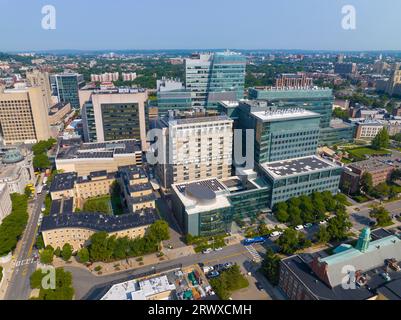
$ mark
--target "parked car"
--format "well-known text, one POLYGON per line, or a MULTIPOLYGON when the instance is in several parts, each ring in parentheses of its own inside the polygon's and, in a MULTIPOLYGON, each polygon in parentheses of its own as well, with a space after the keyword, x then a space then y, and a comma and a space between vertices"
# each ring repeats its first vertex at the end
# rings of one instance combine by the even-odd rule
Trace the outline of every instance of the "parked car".
POLYGON ((275 231, 271 233, 271 237, 277 237, 282 235, 282 232, 280 231, 275 231))
POLYGON ((220 251, 224 249, 221 247, 217 247, 219 248, 215 248, 214 251, 220 251))
POLYGON ((220 274, 218 271, 212 271, 207 274, 207 278, 211 279, 214 278, 218 277, 220 274))
POLYGON ((304 226, 304 228, 310 228, 314 225, 311 223, 306 223, 304 226))
POLYGON ((224 268, 225 270, 230 269, 233 265, 233 263, 229 262, 228 262, 224 264, 224 268))
POLYGON ((323 220, 318 223, 321 225, 327 224, 327 221, 323 220))
POLYGON ((213 269, 216 271, 220 271, 224 270, 224 265, 222 264, 217 264, 213 266, 213 269))
POLYGON ((203 254, 207 254, 213 251, 212 250, 211 248, 206 248, 208 249, 204 249, 202 252, 203 254))
POLYGON ((388 282, 391 281, 391 278, 387 272, 384 272, 379 275, 384 279, 384 280, 388 282))
POLYGON ((206 274, 214 270, 215 269, 211 266, 204 266, 203 269, 204 273, 206 274))
POLYGON ((295 230, 300 231, 304 229, 304 226, 303 225, 299 225, 295 227, 295 230))

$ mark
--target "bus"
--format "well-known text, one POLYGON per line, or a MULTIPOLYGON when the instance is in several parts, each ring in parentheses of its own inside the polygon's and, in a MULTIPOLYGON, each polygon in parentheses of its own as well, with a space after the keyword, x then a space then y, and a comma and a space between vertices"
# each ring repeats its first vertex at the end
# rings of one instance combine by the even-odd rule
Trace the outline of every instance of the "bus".
POLYGON ((246 238, 244 241, 244 244, 245 246, 254 244, 259 243, 264 243, 266 241, 267 237, 263 236, 259 236, 259 237, 250 238, 246 238))

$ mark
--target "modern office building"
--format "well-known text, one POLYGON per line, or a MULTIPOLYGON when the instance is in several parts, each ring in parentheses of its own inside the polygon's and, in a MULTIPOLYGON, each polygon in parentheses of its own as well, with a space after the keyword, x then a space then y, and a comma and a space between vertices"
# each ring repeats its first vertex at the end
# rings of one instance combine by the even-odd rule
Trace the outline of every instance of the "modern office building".
POLYGON ((79 140, 67 144, 62 141, 55 160, 57 170, 62 170, 65 172, 76 172, 81 176, 88 175, 94 171, 101 171, 105 170, 109 173, 117 171, 119 166, 136 165, 142 165, 142 149, 139 141, 135 140, 110 141, 106 143, 83 143, 79 140))
POLYGON ((260 174, 265 177, 270 190, 270 199, 268 206, 272 209, 276 203, 283 202, 291 198, 303 195, 308 195, 317 192, 329 191, 334 194, 338 192, 341 175, 343 168, 331 161, 315 156, 311 156, 298 158, 278 161, 261 164, 259 167, 260 174))
POLYGON ((168 189, 173 184, 189 181, 214 177, 219 178, 226 178, 231 176, 233 133, 233 120, 224 115, 218 116, 208 116, 204 114, 194 117, 188 117, 180 118, 181 114, 175 113, 159 121, 158 126, 162 133, 162 137, 160 141, 160 146, 164 148, 165 159, 156 165, 156 173, 163 189, 168 189))
POLYGON ((226 51, 207 54, 195 54, 190 58, 185 59, 186 84, 186 88, 196 95, 192 98, 192 106, 209 107, 216 107, 218 102, 222 100, 237 100, 243 98, 244 91, 246 59, 243 55, 234 52, 226 51))
POLYGON ((50 138, 50 128, 48 116, 49 105, 46 104, 46 100, 41 85, 34 87, 25 87, 18 89, 7 89, 0 92, 0 134, 3 138, 4 144, 9 145, 26 143, 27 144, 32 144, 42 140, 46 140, 50 138))
POLYGON ((249 217, 255 218, 258 214, 267 209, 269 191, 263 178, 258 177, 254 171, 249 171, 249 175, 240 177, 236 176, 223 179, 219 179, 213 178, 204 180, 173 184, 172 190, 173 211, 185 234, 190 234, 196 236, 210 236, 230 232, 233 220, 249 217))
POLYGON ((186 111, 192 109, 192 97, 194 94, 188 89, 184 87, 183 83, 178 80, 162 78, 161 80, 157 80, 157 105, 158 117, 163 117, 168 114, 168 110, 177 110, 186 111))
POLYGON ((142 149, 146 150, 147 146, 146 137, 145 108, 145 104, 147 100, 147 92, 143 90, 127 88, 117 88, 108 90, 97 90, 93 92, 89 101, 84 106, 83 116, 84 122, 84 136, 90 141, 102 142, 129 139, 136 139, 141 141, 142 149))
POLYGON ((319 145, 332 145, 338 143, 344 143, 351 142, 354 140, 356 128, 355 124, 346 122, 340 119, 332 119, 330 123, 330 127, 326 128, 321 128, 320 132, 319 145))
POLYGON ((58 97, 59 102, 69 102, 74 109, 80 109, 79 92, 79 88, 84 84, 84 80, 82 75, 74 73, 64 73, 62 74, 56 74, 50 76, 50 82, 52 90, 52 94, 58 97))
POLYGON ((319 113, 321 116, 320 128, 325 128, 329 127, 331 118, 334 98, 332 89, 315 87, 290 88, 286 87, 281 87, 277 88, 273 87, 257 87, 248 89, 248 95, 250 99, 259 100, 265 100, 269 103, 281 108, 298 107, 314 112, 319 113))
POLYGON ((278 109, 275 108, 270 110, 252 112, 251 115, 255 120, 255 163, 271 162, 288 159, 308 156, 316 154, 318 143, 320 130, 319 126, 320 120, 320 115, 313 112, 298 108, 278 109))
POLYGON ((0 183, 0 224, 2 223, 3 219, 9 215, 11 213, 12 209, 12 201, 11 203, 10 193, 7 184, 3 183, 0 183))

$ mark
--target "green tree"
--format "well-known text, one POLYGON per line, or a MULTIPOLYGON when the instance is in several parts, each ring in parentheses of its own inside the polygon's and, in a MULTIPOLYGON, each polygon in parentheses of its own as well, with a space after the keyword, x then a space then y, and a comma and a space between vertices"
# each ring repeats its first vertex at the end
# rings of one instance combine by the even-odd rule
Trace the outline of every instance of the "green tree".
POLYGON ((41 269, 37 269, 31 274, 30 279, 30 287, 33 289, 40 289, 41 285, 42 279, 44 276, 41 269))
POLYGON ((63 246, 61 254, 61 258, 62 257, 64 261, 68 261, 71 257, 73 252, 72 246, 68 243, 65 243, 63 246))
POLYGON ((313 203, 310 197, 305 195, 301 195, 303 196, 300 196, 301 204, 300 203, 301 217, 304 223, 311 223, 315 221, 315 216, 313 203))
POLYGON ((50 167, 51 165, 50 161, 47 155, 45 154, 38 154, 40 155, 35 155, 33 161, 33 166, 38 169, 45 169, 50 167))
POLYGON ((274 285, 278 285, 279 279, 279 271, 280 257, 274 253, 272 249, 268 248, 266 251, 266 254, 261 266, 261 270, 262 272, 270 282, 274 285))
POLYGON ((368 172, 364 172, 361 177, 360 182, 360 187, 362 191, 368 194, 369 194, 372 192, 373 186, 373 182, 372 175, 368 172))
POLYGON ((377 223, 377 226, 387 226, 391 224, 392 224, 392 219, 389 212, 382 206, 376 206, 372 208, 370 212, 370 216, 376 219, 377 223))
POLYGON ((317 233, 316 232, 316 237, 319 243, 325 243, 329 242, 331 237, 330 238, 330 234, 325 226, 320 226, 320 227, 317 233))
POLYGON ((376 198, 383 198, 389 196, 391 190, 389 185, 386 183, 384 182, 377 185, 373 188, 372 193, 376 198))
POLYGON ((168 223, 166 221, 162 220, 158 220, 155 222, 150 226, 148 231, 150 235, 155 237, 158 242, 162 241, 167 240, 170 238, 169 227, 168 223))
POLYGON ((396 169, 394 170, 393 170, 390 176, 390 182, 394 182, 393 183, 398 180, 401 179, 401 169, 396 169))
POLYGON ((287 228, 283 233, 283 235, 278 239, 277 243, 280 247, 281 251, 282 252, 286 254, 292 254, 296 251, 303 248, 307 247, 311 245, 310 241, 306 239, 304 234, 295 230, 291 228, 287 228))
POLYGON ((348 214, 342 210, 339 210, 337 213, 333 218, 329 219, 327 226, 327 230, 330 235, 330 239, 333 240, 337 240, 337 241, 345 239, 349 230, 352 226, 352 224, 349 219, 348 214))
POLYGON ((47 246, 46 248, 41 251, 39 255, 40 255, 40 262, 43 264, 51 264, 53 261, 54 250, 51 246, 47 246))
POLYGON ((289 217, 289 221, 292 226, 296 226, 302 224, 303 222, 301 216, 301 211, 298 207, 290 205, 288 211, 289 217))
POLYGON ((24 190, 24 193, 28 199, 29 198, 32 196, 32 191, 30 187, 28 186, 26 186, 24 190))
POLYGON ((379 150, 384 148, 388 148, 390 142, 390 138, 388 132, 386 128, 381 129, 379 132, 376 136, 372 141, 372 148, 379 150))
POLYGON ((85 247, 79 250, 77 255, 80 262, 83 263, 87 263, 89 260, 89 252, 87 248, 85 247))
POLYGON ((54 256, 59 257, 61 257, 61 249, 62 248, 58 247, 54 250, 54 256))
POLYGON ((288 209, 287 203, 283 202, 279 202, 281 203, 278 203, 274 206, 273 211, 277 220, 280 222, 284 223, 288 221, 289 218, 288 209))

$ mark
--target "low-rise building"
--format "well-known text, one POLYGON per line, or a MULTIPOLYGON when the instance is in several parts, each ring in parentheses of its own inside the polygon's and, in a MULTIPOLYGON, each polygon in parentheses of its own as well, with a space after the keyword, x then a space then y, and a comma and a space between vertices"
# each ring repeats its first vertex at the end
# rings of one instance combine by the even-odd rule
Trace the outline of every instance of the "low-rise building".
POLYGON ((393 271, 390 265, 398 265, 401 258, 401 240, 396 236, 388 234, 371 242, 370 229, 364 229, 361 234, 355 247, 344 245, 336 249, 336 253, 329 256, 323 256, 318 253, 313 255, 307 254, 302 254, 283 259, 280 264, 279 288, 292 300, 374 300, 381 294, 397 300, 401 299, 400 291, 401 287, 401 275, 399 271, 393 271))
POLYGON ((81 249, 85 245, 92 234, 102 231, 107 232, 110 236, 123 237, 127 237, 133 239, 144 236, 148 227, 158 219, 158 215, 154 209, 147 209, 138 214, 126 214, 118 216, 110 215, 104 215, 96 213, 71 213, 54 214, 43 217, 43 219, 40 230, 42 234, 45 246, 51 245, 54 249, 58 247, 62 248, 65 243, 69 243, 73 248, 74 251, 81 249))
POLYGON ((357 139, 364 139, 371 140, 376 137, 377 134, 383 129, 384 125, 381 121, 375 120, 364 120, 366 121, 361 121, 356 124, 356 128, 355 137, 357 139))
POLYGON ((268 205, 271 209, 277 203, 285 201, 293 197, 297 197, 305 194, 306 195, 316 192, 331 191, 334 195, 338 192, 341 174, 343 169, 334 162, 322 158, 314 155, 306 157, 279 161, 261 164, 259 168, 260 173, 265 177, 270 191, 270 197, 268 205))
POLYGON ((77 172, 78 175, 83 176, 88 175, 92 172, 106 170, 108 173, 117 171, 119 166, 136 165, 142 165, 142 152, 140 142, 136 140, 120 140, 118 141, 112 141, 101 143, 82 143, 81 141, 77 141, 64 145, 60 145, 58 153, 55 161, 57 169, 66 172, 77 172))

